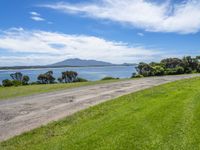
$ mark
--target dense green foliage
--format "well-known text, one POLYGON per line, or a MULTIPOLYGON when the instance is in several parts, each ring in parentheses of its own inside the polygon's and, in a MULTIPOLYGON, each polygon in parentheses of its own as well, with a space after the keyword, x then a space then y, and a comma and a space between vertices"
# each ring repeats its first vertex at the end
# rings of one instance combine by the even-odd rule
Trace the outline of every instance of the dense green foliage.
POLYGON ((13 82, 10 80, 6 79, 2 81, 2 85, 6 87, 8 87, 13 86, 13 82))
POLYGON ((89 81, 83 78, 77 77, 75 81, 73 82, 87 82, 89 81))
POLYGON ((199 132, 200 128, 200 100, 200 78, 194 78, 171 83, 124 96, 77 113, 60 121, 52 123, 24 134, 16 137, 0 144, 0 149, 7 150, 53 150, 57 149, 82 150, 130 150, 173 150, 196 150, 200 149, 200 136, 199 132))
POLYGON ((120 78, 108 77, 110 76, 106 77, 105 77, 100 80, 115 80, 120 78))
MULTIPOLYGON (((156 76, 169 75, 173 75, 189 73, 195 73, 200 72, 200 63, 199 61, 200 57, 198 56, 194 58, 190 57, 192 56, 186 56, 188 57, 183 57, 183 59, 175 58, 169 58, 161 60, 161 62, 160 63, 152 62, 148 64, 148 63, 141 62, 136 68, 137 71, 139 75, 141 75, 145 77, 150 76, 156 76)), ((138 75, 134 74, 133 77, 135 77, 138 75)))

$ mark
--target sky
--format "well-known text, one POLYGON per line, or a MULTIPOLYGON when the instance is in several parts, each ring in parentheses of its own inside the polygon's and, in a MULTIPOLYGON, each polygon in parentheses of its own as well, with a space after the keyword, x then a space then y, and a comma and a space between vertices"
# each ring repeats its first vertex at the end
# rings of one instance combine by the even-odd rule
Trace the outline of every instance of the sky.
POLYGON ((132 63, 158 61, 164 58, 171 57, 182 57, 188 55, 194 56, 199 55, 200 51, 200 0, 122 0, 55 0, 0 0, 0 66, 12 66, 45 65, 71 58, 90 59, 100 60, 118 64, 123 63, 132 63))

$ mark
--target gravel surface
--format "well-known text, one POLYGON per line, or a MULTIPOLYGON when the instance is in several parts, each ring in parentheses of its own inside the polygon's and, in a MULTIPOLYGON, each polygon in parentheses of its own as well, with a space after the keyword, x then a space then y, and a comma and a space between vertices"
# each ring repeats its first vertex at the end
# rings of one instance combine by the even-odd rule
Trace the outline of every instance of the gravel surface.
POLYGON ((18 98, 0 101, 0 141, 6 140, 14 136, 46 124, 52 121, 55 121, 81 110, 108 100, 130 93, 134 92, 151 87, 174 81, 182 79, 195 77, 200 75, 198 74, 191 74, 193 75, 169 76, 159 77, 143 78, 134 80, 120 81, 118 82, 101 84, 76 88, 59 91, 41 94, 18 98))

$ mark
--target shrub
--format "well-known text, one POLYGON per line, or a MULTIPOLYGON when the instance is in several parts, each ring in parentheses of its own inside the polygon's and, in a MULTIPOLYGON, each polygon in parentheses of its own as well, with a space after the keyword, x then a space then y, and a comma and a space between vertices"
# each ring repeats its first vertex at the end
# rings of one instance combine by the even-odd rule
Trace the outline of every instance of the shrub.
POLYGON ((88 80, 83 78, 78 77, 75 82, 88 82, 88 80))
POLYGON ((59 83, 63 83, 63 79, 60 77, 57 79, 59 83))
POLYGON ((108 77, 110 76, 106 77, 105 77, 100 80, 115 80, 120 78, 108 77))
POLYGON ((5 87, 8 87, 13 86, 13 82, 11 80, 7 79, 6 79, 2 81, 2 85, 5 87))
POLYGON ((176 74, 184 74, 184 68, 179 66, 180 67, 176 67, 175 70, 176 74))
POLYGON ((172 69, 168 68, 167 70, 166 68, 165 75, 175 75, 176 74, 176 70, 174 69, 172 69))
POLYGON ((24 85, 28 85, 29 80, 30 80, 29 76, 23 76, 22 81, 23 86, 24 85))
POLYGON ((199 74, 200 72, 200 63, 199 63, 196 70, 199 74))
POLYGON ((155 66, 154 68, 153 66, 154 72, 155 77, 156 76, 160 76, 164 75, 165 71, 163 67, 159 66, 155 66))
POLYGON ((22 82, 17 80, 12 80, 14 81, 10 81, 12 82, 14 86, 21 86, 22 84, 22 82))
POLYGON ((133 73, 131 78, 141 78, 145 76, 135 73, 133 73))
POLYGON ((34 82, 31 82, 30 85, 35 85, 42 84, 38 81, 34 82))

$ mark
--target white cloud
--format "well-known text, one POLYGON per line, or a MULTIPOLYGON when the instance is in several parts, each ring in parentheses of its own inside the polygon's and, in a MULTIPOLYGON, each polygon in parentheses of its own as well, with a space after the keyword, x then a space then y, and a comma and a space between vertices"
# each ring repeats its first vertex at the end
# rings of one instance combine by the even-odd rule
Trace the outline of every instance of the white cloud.
POLYGON ((45 21, 45 19, 41 17, 37 16, 31 16, 31 19, 35 21, 45 21))
POLYGON ((45 19, 41 17, 41 16, 39 13, 35 12, 31 11, 33 12, 30 12, 31 17, 30 18, 35 21, 45 21, 45 19))
MULTIPOLYGON (((33 30, 31 31, 22 29, 12 28, 12 29, 4 31, 0 34, 0 49, 5 50, 10 53, 13 53, 14 59, 10 56, 3 56, 9 60, 18 61, 22 63, 24 61, 24 64, 31 61, 31 64, 36 64, 40 65, 47 64, 70 58, 93 59, 106 61, 115 63, 132 62, 138 62, 144 60, 149 60, 156 56, 161 55, 161 52, 156 50, 151 49, 147 49, 141 46, 131 46, 126 43, 106 40, 102 38, 92 36, 80 35, 72 35, 60 33, 43 31, 37 30, 33 30), (26 54, 26 58, 23 58, 20 54, 26 54), (24 60, 28 57, 29 61, 24 60), (16 57, 14 54, 18 54, 16 57), (34 54, 34 57, 31 56, 34 54)), ((5 66, 8 62, 1 58, 0 64, 4 64, 5 66)))
POLYGON ((122 23, 125 23, 135 27, 143 29, 147 31, 156 32, 173 32, 182 34, 195 33, 200 30, 200 0, 185 0, 181 2, 177 3, 172 3, 171 0, 166 0, 159 3, 154 1, 146 0, 122 0, 124 1, 116 0, 100 0, 89 3, 77 3, 79 4, 61 3, 63 2, 58 3, 42 5, 42 7, 45 7, 61 11, 67 13, 80 14, 88 17, 95 18, 106 19, 122 23))
POLYGON ((137 35, 142 37, 143 36, 145 35, 142 33, 137 33, 137 35))
POLYGON ((29 13, 32 15, 35 16, 40 16, 40 14, 36 12, 33 11, 29 13))

